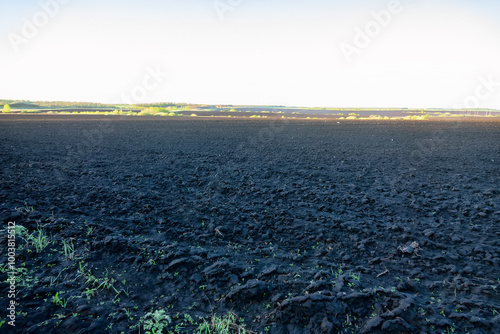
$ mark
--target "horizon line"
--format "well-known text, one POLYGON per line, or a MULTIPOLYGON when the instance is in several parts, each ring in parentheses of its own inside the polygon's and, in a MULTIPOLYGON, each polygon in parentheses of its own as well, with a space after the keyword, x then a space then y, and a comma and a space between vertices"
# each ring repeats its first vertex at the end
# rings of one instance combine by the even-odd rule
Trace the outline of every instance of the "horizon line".
POLYGON ((354 106, 346 107, 338 106, 334 107, 312 106, 298 106, 275 104, 238 104, 216 103, 201 103, 179 102, 168 101, 156 102, 144 102, 132 104, 126 103, 110 103, 90 101, 78 101, 46 100, 31 100, 7 99, 1 98, 2 103, 1 106, 8 104, 23 103, 35 103, 39 102, 46 103, 55 103, 96 104, 112 106, 140 106, 162 104, 192 105, 195 106, 221 106, 221 108, 236 107, 263 107, 307 109, 314 108, 330 110, 342 109, 349 110, 357 109, 366 110, 431 110, 435 109, 444 110, 477 110, 500 111, 500 109, 492 108, 457 108, 449 107, 451 108, 439 107, 358 107, 354 106), (8 103, 3 103, 6 101, 13 101, 8 103))

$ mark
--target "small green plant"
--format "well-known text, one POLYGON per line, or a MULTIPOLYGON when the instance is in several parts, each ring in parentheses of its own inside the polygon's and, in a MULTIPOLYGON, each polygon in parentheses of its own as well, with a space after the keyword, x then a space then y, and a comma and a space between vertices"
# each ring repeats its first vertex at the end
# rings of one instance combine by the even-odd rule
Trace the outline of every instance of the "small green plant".
POLYGON ((56 292, 56 295, 52 297, 52 298, 51 302, 64 308, 66 308, 68 300, 64 300, 59 297, 59 292, 56 292))
POLYGON ((153 312, 148 312, 140 321, 143 322, 143 326, 145 333, 150 334, 163 334, 163 329, 167 327, 172 321, 170 316, 165 314, 165 310, 157 310, 153 312))
POLYGON ((39 233, 34 232, 33 234, 28 237, 31 241, 31 242, 35 247, 37 253, 41 252, 50 242, 50 240, 40 228, 38 228, 37 231, 39 233))
POLYGON ((70 242, 63 241, 63 249, 65 257, 72 260, 73 258, 74 260, 74 254, 75 254, 73 242, 71 239, 70 242))
POLYGON ((343 271, 340 267, 336 273, 332 267, 331 269, 332 275, 334 275, 336 279, 339 276, 343 274, 343 271))
POLYGON ((50 287, 56 284, 57 281, 59 277, 64 270, 63 270, 61 271, 60 271, 58 275, 55 278, 51 276, 50 279, 49 287, 50 285, 50 287))
POLYGON ((87 229, 87 233, 86 231, 87 236, 91 235, 95 231, 95 227, 92 226, 88 226, 87 229))
POLYGON ((20 225, 15 225, 15 229, 14 227, 16 237, 25 237, 25 238, 29 237, 29 235, 28 231, 24 226, 20 225))
POLYGON ((352 278, 357 281, 360 281, 361 275, 361 273, 358 274, 351 272, 350 271, 349 276, 352 278))
POLYGON ((16 207, 16 210, 20 213, 26 213, 26 214, 30 213, 34 211, 34 207, 33 206, 29 206, 25 201, 25 206, 23 207, 16 207))
POLYGON ((131 313, 129 309, 125 308, 124 309, 125 314, 130 321, 132 321, 134 318, 131 313))
POLYGON ((203 321, 196 330, 196 334, 230 334, 234 333, 243 334, 254 334, 254 332, 244 329, 244 325, 240 320, 240 324, 237 323, 237 317, 234 313, 230 312, 225 315, 220 317, 214 316, 211 317, 210 322, 203 318, 203 321))

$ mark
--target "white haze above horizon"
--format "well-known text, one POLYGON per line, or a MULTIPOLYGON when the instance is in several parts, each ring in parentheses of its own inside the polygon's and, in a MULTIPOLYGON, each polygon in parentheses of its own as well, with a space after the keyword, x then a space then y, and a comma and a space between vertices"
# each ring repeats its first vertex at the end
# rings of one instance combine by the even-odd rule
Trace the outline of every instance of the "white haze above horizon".
POLYGON ((475 2, 471 1, 354 1, 348 4, 338 1, 256 1, 232 0, 209 1, 189 0, 181 2, 148 0, 140 2, 126 1, 29 0, 0 5, 0 99, 14 99, 116 103, 182 102, 191 103, 274 105, 332 107, 378 107, 441 108, 474 107, 500 109, 500 4, 492 1, 475 2))

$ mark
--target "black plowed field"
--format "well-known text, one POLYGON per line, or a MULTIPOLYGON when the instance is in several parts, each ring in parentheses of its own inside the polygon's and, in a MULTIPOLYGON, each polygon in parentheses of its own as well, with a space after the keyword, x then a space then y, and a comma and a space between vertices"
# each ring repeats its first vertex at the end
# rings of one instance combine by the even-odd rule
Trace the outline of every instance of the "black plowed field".
POLYGON ((201 119, 197 118, 131 118, 66 115, 0 115, 0 209, 1 229, 0 316, 2 333, 143 333, 160 329, 165 333, 196 333, 214 321, 226 321, 232 334, 244 328, 250 333, 498 333, 500 326, 500 122, 490 119, 463 122, 431 121, 411 122, 201 119), (9 291, 15 288, 15 327, 9 325, 9 291), (15 231, 15 261, 9 263, 8 252, 11 232, 15 231))

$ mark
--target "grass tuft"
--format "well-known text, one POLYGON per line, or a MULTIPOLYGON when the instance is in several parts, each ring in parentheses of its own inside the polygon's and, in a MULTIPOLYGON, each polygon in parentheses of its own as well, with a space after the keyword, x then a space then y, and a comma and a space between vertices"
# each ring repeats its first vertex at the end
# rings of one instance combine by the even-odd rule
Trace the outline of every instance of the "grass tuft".
POLYGON ((210 322, 203 318, 203 322, 199 325, 196 331, 197 334, 254 334, 255 332, 250 331, 244 328, 243 322, 240 326, 237 322, 237 316, 232 312, 230 312, 225 315, 220 317, 214 316, 211 317, 210 322))

